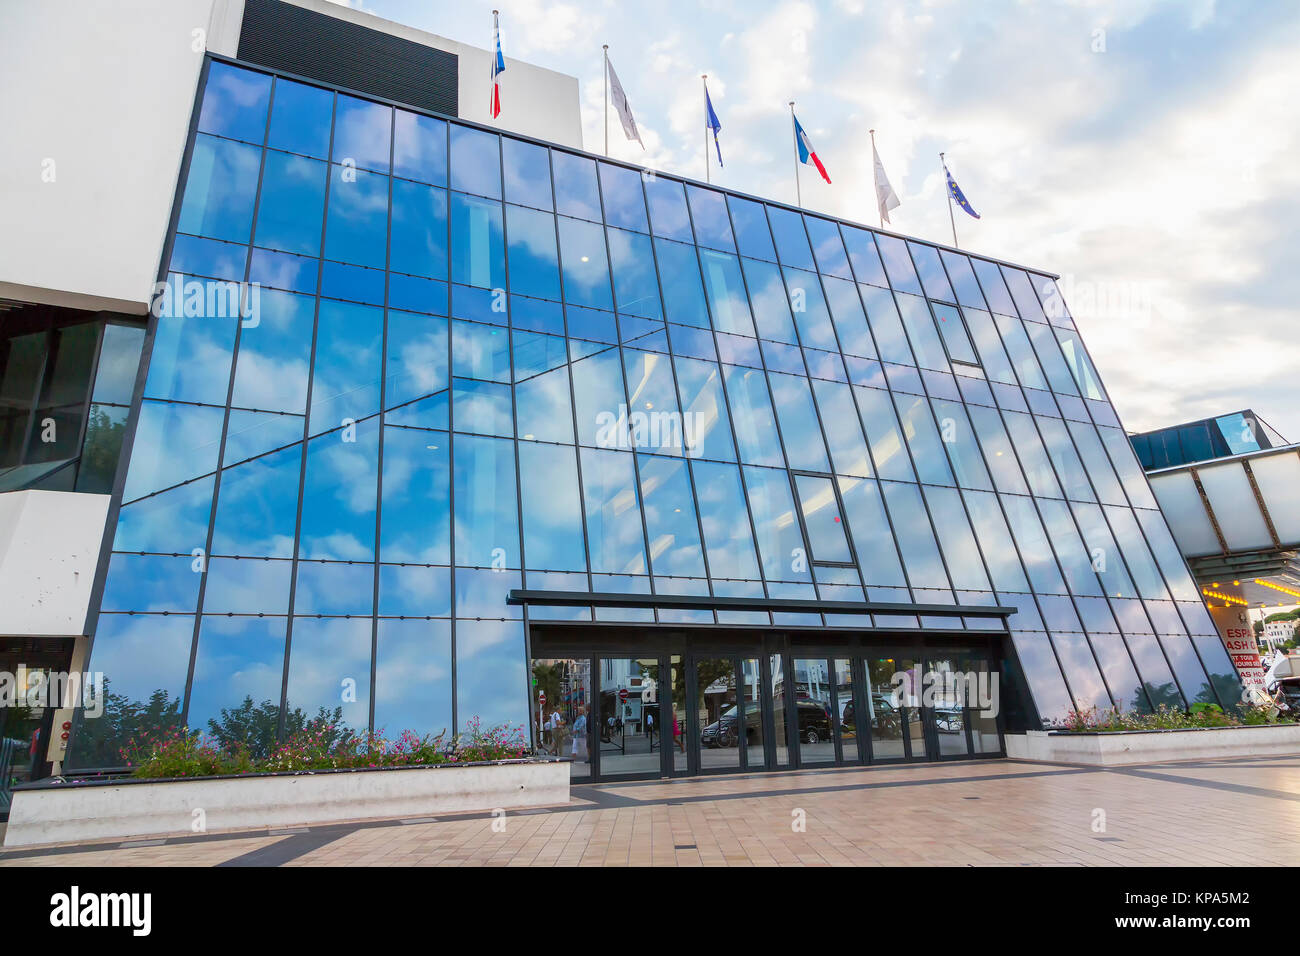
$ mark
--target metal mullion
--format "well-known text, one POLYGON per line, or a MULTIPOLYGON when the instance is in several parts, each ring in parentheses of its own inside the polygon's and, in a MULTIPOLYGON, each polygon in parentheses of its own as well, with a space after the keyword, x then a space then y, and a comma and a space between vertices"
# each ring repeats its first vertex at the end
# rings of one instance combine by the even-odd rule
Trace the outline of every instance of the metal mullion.
MULTIPOLYGON (((291 662, 297 576, 300 557, 303 502, 306 491, 305 482, 311 435, 312 400, 315 384, 315 362, 319 337, 320 300, 324 270, 322 265, 318 270, 313 319, 313 330, 310 354, 308 387, 305 404, 303 445, 301 454, 295 522, 294 547, 292 559, 281 694, 281 703, 277 736, 279 740, 284 738, 288 705, 288 684, 291 662)), ((320 251, 317 257, 318 267, 323 262, 332 180, 332 159, 325 161, 325 187, 321 230, 320 251)), ((332 157, 337 109, 337 93, 332 104, 328 155, 332 157)))
MULTIPOLYGON (((518 531, 520 581, 522 586, 526 576, 525 545, 523 526, 524 516, 520 462, 518 415, 515 381, 513 316, 510 289, 510 261, 503 144, 498 135, 498 151, 499 177, 502 184, 501 207, 502 211, 503 260, 505 277, 506 321, 507 348, 510 377, 512 432, 510 439, 515 475, 516 523, 518 531)), ((525 667, 525 691, 530 727, 533 722, 533 701, 531 689, 529 618, 529 607, 525 604, 521 609, 521 623, 524 641, 525 667)), ((557 269, 558 265, 558 241, 557 237, 557 269)), ((547 159, 549 170, 549 153, 547 159)))
MULTIPOLYGON (((635 445, 631 452, 638 509, 643 535, 643 554, 650 595, 656 593, 653 572, 652 574, 648 528, 644 514, 639 467, 635 445)), ((606 221, 603 192, 598 163, 597 164, 597 181, 601 212, 601 225, 604 233, 607 263, 611 285, 611 293, 614 309, 616 336, 621 340, 621 330, 618 326, 618 303, 614 288, 614 272, 609 240, 609 226, 606 221)), ((623 396, 630 417, 631 412, 625 362, 621 344, 613 345, 617 352, 619 363, 620 378, 623 383, 623 396)), ((656 623, 660 619, 656 608, 653 613, 656 623)), ((642 198, 645 205, 644 183, 642 182, 642 198)), ((584 503, 584 524, 586 516, 586 508, 584 503)), ((653 256, 653 240, 651 239, 651 247, 653 256)), ((662 312, 662 297, 660 307, 662 312)))
MULTIPOLYGON (((210 561, 223 471, 224 457, 233 399, 233 390, 244 324, 242 306, 249 284, 252 242, 256 229, 266 163, 266 148, 260 146, 259 169, 245 258, 245 265, 240 299, 241 309, 236 318, 235 334, 231 348, 231 357, 223 419, 219 440, 216 468, 212 475, 214 484, 203 553, 203 565, 196 602, 192 638, 181 717, 183 723, 187 723, 190 700, 193 684, 210 561)), ((275 84, 273 83, 268 97, 267 116, 264 132, 264 143, 269 137, 270 121, 274 104, 275 84)), ((189 170, 187 165, 185 178, 188 182, 189 170)))
POLYGON ((388 346, 389 302, 392 237, 395 123, 395 113, 390 113, 389 148, 389 162, 384 280, 383 324, 381 332, 380 391, 379 412, 376 417, 378 434, 376 476, 376 500, 373 587, 371 621, 372 625, 370 670, 369 723, 370 732, 374 734, 376 707, 380 576, 382 556, 380 545, 382 528, 384 455, 385 437, 388 346))
MULTIPOLYGON (((92 654, 117 524, 143 401, 143 396, 159 318, 151 310, 145 323, 145 335, 138 360, 130 404, 118 457, 89 597, 83 631, 87 638, 86 659, 88 664, 92 654)), ((210 58, 204 57, 197 80, 180 168, 188 170, 192 155, 203 98, 209 74, 210 58)), ((156 275, 156 282, 164 280, 173 248, 183 194, 183 185, 179 173, 174 187, 171 209, 156 275)), ((74 719, 68 742, 68 752, 71 753, 80 722, 74 719)))
MULTIPOLYGON (((714 347, 719 378, 719 386, 727 416, 738 474, 744 498, 744 506, 751 530, 751 541, 758 571, 758 581, 766 598, 770 596, 767 581, 762 568, 762 557, 759 551, 757 529, 749 504, 748 489, 744 474, 744 466, 736 433, 735 417, 732 412, 726 385, 725 370, 718 347, 718 334, 707 295, 705 299, 706 313, 709 317, 709 331, 714 347)), ((740 269, 747 307, 750 311, 752 322, 752 308, 737 245, 737 264, 740 269)), ((724 193, 724 208, 727 212, 729 228, 731 228, 734 242, 734 224, 724 193)), ((693 214, 690 208, 689 197, 687 197, 687 206, 688 216, 694 237, 693 214)), ((696 247, 697 262, 699 260, 699 247, 697 242, 696 247)), ((713 582, 711 578, 710 585, 712 594, 713 582)), ((755 342, 759 342, 755 328, 756 335, 755 342)), ((773 409, 773 418, 775 424, 775 413, 773 409)), ((760 711, 760 726, 762 724, 760 711)), ((769 614, 769 627, 771 619, 769 614)), ((784 448, 782 452, 784 458, 784 448)))

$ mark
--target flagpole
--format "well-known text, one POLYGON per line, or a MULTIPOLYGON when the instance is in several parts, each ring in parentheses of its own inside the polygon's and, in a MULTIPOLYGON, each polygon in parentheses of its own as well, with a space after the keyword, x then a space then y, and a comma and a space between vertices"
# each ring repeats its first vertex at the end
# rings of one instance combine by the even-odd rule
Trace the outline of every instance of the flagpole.
POLYGON ((608 44, 602 46, 603 54, 603 73, 604 91, 603 98, 604 124, 604 155, 608 158, 608 109, 609 105, 608 94, 608 44))
POLYGON ((876 190, 877 196, 878 220, 880 228, 883 229, 883 214, 879 197, 879 185, 875 181, 875 169, 877 152, 874 137, 874 129, 870 129, 869 132, 871 139, 873 151, 873 184, 876 190))
POLYGON ((955 218, 953 208, 953 200, 952 191, 948 184, 948 175, 946 165, 944 158, 945 154, 941 151, 939 154, 944 172, 944 189, 948 196, 948 204, 950 216, 950 222, 952 229, 954 247, 959 248, 955 226, 955 218))
POLYGON ((705 100, 705 113, 706 123, 704 129, 704 155, 706 170, 706 183, 711 183, 711 165, 709 158, 707 146, 709 129, 707 81, 707 74, 702 74, 702 81, 705 100))
POLYGON ((789 101, 792 123, 792 135, 794 140, 795 148, 794 158, 795 164, 797 205, 802 209, 801 191, 799 169, 799 147, 796 122, 794 111, 794 101, 789 101))

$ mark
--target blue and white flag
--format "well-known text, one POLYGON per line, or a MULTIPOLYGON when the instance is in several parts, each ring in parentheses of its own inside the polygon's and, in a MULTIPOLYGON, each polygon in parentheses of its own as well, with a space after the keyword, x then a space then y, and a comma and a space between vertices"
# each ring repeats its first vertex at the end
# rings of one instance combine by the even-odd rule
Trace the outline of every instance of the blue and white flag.
POLYGON ((499 22, 497 14, 494 10, 494 46, 495 52, 492 64, 492 89, 490 107, 491 114, 494 119, 499 117, 501 109, 499 89, 499 76, 505 69, 505 64, 502 52, 499 33, 499 22))
POLYGON ((719 167, 723 166, 718 139, 718 135, 721 129, 721 124, 713 107, 711 101, 706 85, 705 84, 706 102, 706 128, 712 130, 713 134, 719 162, 719 167))
POLYGON ((956 183, 947 167, 945 161, 944 168, 949 192, 956 204, 971 216, 976 219, 981 219, 980 215, 973 209, 956 183))

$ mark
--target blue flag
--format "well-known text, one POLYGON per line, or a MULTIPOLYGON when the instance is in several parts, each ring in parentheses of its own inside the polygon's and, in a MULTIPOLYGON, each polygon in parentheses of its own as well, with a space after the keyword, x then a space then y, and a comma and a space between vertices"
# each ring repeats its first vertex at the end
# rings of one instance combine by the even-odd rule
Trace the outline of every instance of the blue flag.
POLYGON ((721 124, 711 103, 711 99, 708 93, 706 85, 705 89, 706 95, 706 128, 711 129, 713 132, 720 168, 723 164, 718 139, 718 134, 721 129, 721 124))
POLYGON ((981 218, 979 214, 975 212, 956 183, 946 165, 944 164, 945 173, 950 194, 959 207, 969 214, 973 218, 977 219, 981 218))

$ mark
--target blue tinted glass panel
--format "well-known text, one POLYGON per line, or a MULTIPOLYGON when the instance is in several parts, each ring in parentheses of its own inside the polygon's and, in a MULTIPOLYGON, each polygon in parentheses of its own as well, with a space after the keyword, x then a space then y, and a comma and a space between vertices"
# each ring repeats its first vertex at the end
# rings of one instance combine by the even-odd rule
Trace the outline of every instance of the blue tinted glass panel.
POLYGON ((451 253, 453 282, 488 289, 505 288, 504 244, 501 205, 495 201, 454 193, 451 204, 452 226, 451 253))
POLYGON ((261 144, 265 136, 271 77, 214 61, 210 66, 198 126, 201 131, 261 144))
POLYGON ((990 493, 972 491, 964 494, 970 516, 996 589, 1000 591, 1022 592, 1028 590, 1028 584, 996 496, 990 493))
POLYGON ((847 279, 854 278, 836 222, 805 215, 804 219, 812 245, 818 270, 824 275, 832 275, 847 279))
POLYGON ((944 265, 956 296, 956 301, 964 308, 987 309, 984 298, 971 265, 971 261, 967 256, 945 250, 939 250, 940 257, 944 265))
POLYGON ((724 366, 726 390, 730 402, 735 433, 740 450, 741 460, 747 463, 782 466, 784 462, 764 374, 761 370, 724 366))
POLYGON ((900 421, 909 446, 919 479, 924 483, 941 484, 953 484, 953 479, 939 434, 936 429, 929 404, 924 397, 895 394, 894 399, 900 421))
POLYGON ((501 195, 499 137, 494 134, 453 124, 450 130, 450 158, 451 188, 481 196, 499 199, 501 195))
POLYGON ((1095 501, 1096 498, 1088 481, 1088 477, 1070 439, 1069 432, 1062 420, 1037 416, 1036 420, 1058 474, 1063 484, 1066 496, 1072 500, 1095 501))
POLYGON ((645 190, 654 235, 689 243, 694 241, 683 185, 679 182, 661 177, 655 177, 646 181, 645 190))
POLYGON ((389 178, 362 170, 352 170, 335 165, 332 170, 325 253, 325 257, 382 269, 386 263, 389 178))
POLYGON ((918 295, 924 294, 916 275, 905 240, 882 234, 876 234, 876 243, 892 286, 896 291, 912 293, 918 295))
POLYGON ((859 288, 868 318, 882 360, 903 365, 915 365, 915 360, 905 334, 894 297, 887 289, 861 284, 859 288))
POLYGON ((1090 556, 1078 534, 1069 510, 1064 502, 1057 500, 1040 500, 1039 509, 1072 592, 1079 595, 1101 596, 1102 592, 1090 556))
POLYGON ((1067 365, 1084 398, 1105 401, 1105 395, 1098 375, 1078 335, 1073 330, 1056 329, 1055 333, 1067 365))
POLYGON ((1015 305, 1008 291, 1000 270, 996 264, 985 260, 971 257, 971 262, 989 309, 995 313, 1006 316, 1017 316, 1015 305))
POLYGON ((555 222, 551 214, 513 205, 506 205, 506 229, 508 240, 510 290, 542 298, 560 299, 560 282, 557 257, 555 222))
POLYGON ((1021 322, 1012 317, 997 315, 995 318, 1003 340, 1021 384, 1030 388, 1046 389, 1048 387, 1021 322))
MULTIPOLYGON (((1063 497, 1053 469, 1030 417, 1024 413, 1005 411, 1004 416, 1006 425, 1013 439, 1019 459, 1035 495, 1056 498, 1063 497)), ((1076 472, 1075 481, 1079 478, 1076 472)))
POLYGON ((798 212, 768 205, 767 209, 779 260, 782 265, 811 271, 816 269, 803 223, 803 218, 798 212))
POLYGON ((502 140, 503 160, 505 176, 505 198, 507 202, 516 203, 549 211, 553 209, 551 178, 548 150, 544 147, 506 137, 502 140))
POLYGON ((702 246, 728 252, 735 252, 735 245, 725 195, 715 191, 688 184, 686 188, 697 242, 702 246))
POLYGON ((390 169, 391 137, 393 117, 393 108, 339 93, 336 103, 332 159, 334 163, 387 173, 390 169))
POLYGON ((994 381, 1014 385, 1017 380, 1002 345, 1001 339, 991 314, 982 310, 967 308, 964 313, 968 329, 972 335, 982 365, 987 376, 994 381))
POLYGON ((231 358, 238 321, 237 317, 199 316, 161 316, 158 321, 145 391, 146 397, 225 405, 229 384, 231 358))
POLYGON ((1051 384, 1052 390, 1066 394, 1078 395, 1078 390, 1075 381, 1067 368, 1052 329, 1031 322, 1027 326, 1031 341, 1051 384))
POLYGON ((1082 532, 1094 570, 1100 578, 1105 592, 1108 596, 1119 598, 1131 598, 1137 596, 1125 569, 1121 554, 1112 537, 1099 507, 1095 504, 1073 503, 1071 508, 1082 532))
POLYGON ((311 298, 288 293, 262 290, 259 296, 259 321, 255 327, 246 327, 241 331, 239 353, 236 365, 232 404, 243 407, 298 413, 304 413, 307 392, 308 366, 314 320, 315 301, 311 298))
POLYGON ((741 256, 774 261, 776 256, 764 208, 761 204, 734 196, 727 196, 727 201, 733 223, 738 250, 741 256))
POLYGON ((585 542, 575 452, 571 447, 543 445, 525 441, 519 443, 521 489, 525 557, 528 568, 569 571, 586 571, 585 542))
POLYGON ((888 289, 888 281, 878 252, 873 234, 866 230, 845 225, 840 227, 856 281, 888 289))
POLYGON ((648 224, 640 174, 635 170, 600 162, 599 167, 605 222, 610 225, 641 232, 648 232, 648 224))
MULTIPOLYGON (((708 315, 700 279, 700 268, 695 246, 655 238, 654 243, 660 273, 671 278, 663 283, 664 295, 664 307, 669 321, 701 328, 708 328, 708 315)), ((617 289, 621 265, 615 271, 617 289)), ((620 298, 620 311, 637 311, 624 308, 620 298)), ((637 236, 633 243, 640 244, 642 238, 637 236)))
POLYGON ((314 295, 318 287, 319 273, 319 260, 285 253, 278 253, 254 248, 251 253, 249 268, 249 282, 269 289, 275 288, 314 295))
POLYGON ((462 621, 456 623, 456 686, 457 712, 462 731, 469 720, 477 719, 484 728, 506 723, 519 728, 526 726, 528 721, 527 701, 521 689, 527 686, 526 656, 522 626, 517 622, 485 621, 462 621))
POLYGON ((581 452, 584 501, 591 567, 594 572, 646 574, 643 531, 632 455, 624 452, 583 448, 581 452))
POLYGON ((1034 591, 1042 593, 1065 593, 1065 588, 1041 523, 1030 499, 1014 495, 1000 496, 1034 591))
POLYGON ((699 461, 691 463, 710 573, 714 579, 758 580, 759 572, 739 470, 733 465, 699 461))
POLYGON ((745 466, 744 474, 750 508, 757 534, 758 549, 761 557, 764 576, 770 581, 806 581, 810 579, 805 552, 805 545, 796 516, 787 473, 783 471, 745 466))
POLYGON ((601 202, 594 160, 556 150, 552 155, 557 210, 560 214, 597 222, 601 221, 601 202))
POLYGON ((390 266, 391 271, 442 279, 447 278, 447 195, 445 190, 402 180, 393 180, 390 266))
POLYGON ((320 248, 327 172, 325 163, 274 151, 267 151, 265 161, 255 237, 256 244, 271 249, 314 256, 319 254, 320 248))
POLYGON ((845 354, 874 358, 876 353, 856 287, 852 282, 831 278, 823 278, 823 285, 840 347, 845 354))
POLYGON ((960 403, 933 399, 932 404, 943 444, 947 451, 959 486, 990 491, 992 487, 974 431, 967 417, 965 409, 960 403))
POLYGON ((752 303, 758 335, 764 339, 790 343, 797 342, 789 304, 780 271, 776 266, 768 262, 754 259, 743 259, 742 264, 752 303))
POLYGON ((638 454, 642 502, 650 548, 651 569, 655 575, 664 575, 702 577, 705 572, 690 476, 685 460, 638 454))
POLYGON ((650 237, 620 230, 609 230, 608 237, 618 311, 653 319, 663 318, 650 237))
POLYGON ((323 300, 319 309, 318 330, 310 414, 310 433, 314 434, 343 425, 346 418, 358 421, 379 411, 379 384, 382 356, 383 311, 379 309, 323 300))
POLYGON ((280 78, 276 79, 267 143, 271 147, 321 158, 328 157, 334 101, 334 92, 280 78))
POLYGON ((449 440, 446 432, 407 428, 386 427, 384 431, 384 455, 380 551, 382 561, 427 564, 447 564, 450 559, 450 501, 449 440))
POLYGON ((396 176, 440 186, 447 183, 447 125, 443 120, 399 110, 395 112, 394 128, 393 171, 396 176))
POLYGON ((813 382, 813 388, 830 448, 835 473, 870 478, 871 472, 867 449, 859 423, 850 388, 847 384, 818 380, 813 382))
MULTIPOLYGON (((275 713, 279 709, 284 662, 286 619, 241 618, 231 619, 205 615, 201 625, 187 715, 188 727, 215 734, 226 743, 231 729, 223 717, 241 712, 241 705, 252 705, 267 713, 275 713)), ((249 745, 264 752, 272 747, 274 725, 250 731, 249 745)))
POLYGON ((928 486, 923 489, 943 551, 954 588, 985 592, 990 589, 978 548, 958 492, 954 489, 928 486))
POLYGON ((786 268, 784 274, 793 314, 802 346, 838 350, 833 326, 828 312, 818 276, 813 273, 786 268))
POLYGON ((837 481, 864 581, 868 586, 891 587, 907 587, 891 529, 880 494, 878 482, 841 477, 837 481))
POLYGON ((452 683, 451 624, 445 621, 418 621, 384 620, 379 623, 376 640, 374 725, 376 733, 393 740, 408 729, 419 736, 440 733, 452 726, 452 683))
POLYGON ((735 456, 719 367, 715 363, 679 357, 674 360, 683 418, 683 429, 688 456, 733 461, 735 456))
POLYGON ((301 530, 297 553, 301 559, 374 561, 378 468, 378 428, 374 419, 357 422, 353 436, 340 430, 313 439, 308 446, 305 481, 303 486, 301 530))
POLYGON ((949 588, 948 581, 919 490, 916 485, 882 482, 881 486, 912 588, 949 588))
POLYGON ((247 145, 200 134, 196 138, 190 163, 178 226, 180 231, 241 243, 249 242, 261 154, 261 150, 247 145))
POLYGON ((300 709, 309 717, 360 733, 369 727, 369 717, 372 626, 370 619, 330 619, 296 618, 293 622, 287 692, 287 706, 292 709, 300 709), (340 689, 347 681, 355 682, 355 695, 343 701, 340 689))
POLYGON ((596 308, 613 309, 613 303, 611 295, 604 232, 598 225, 564 217, 558 219, 565 298, 570 303, 596 308))
POLYGON ((851 562, 852 558, 839 508, 838 501, 831 479, 797 474, 795 480, 803 521, 807 532, 813 560, 821 562, 851 562))
POLYGON ((293 556, 295 526, 303 447, 299 444, 239 464, 224 471, 213 531, 211 553, 274 558, 289 558, 293 556))
POLYGON ((513 443, 502 439, 457 435, 454 447, 455 547, 457 563, 477 567, 519 567, 519 529, 516 506, 515 465, 513 443))
MULTIPOLYGON (((706 289, 715 327, 718 331, 749 336, 756 334, 745 295, 745 289, 738 260, 732 255, 701 249, 700 256, 706 289)), ((677 283, 677 273, 669 271, 665 274, 673 276, 672 283, 677 283)), ((661 259, 661 272, 664 265, 661 259)))
POLYGON ((920 367, 949 372, 950 367, 927 302, 923 298, 901 294, 896 297, 904 326, 920 367))
POLYGON ((979 364, 970 338, 957 307, 934 303, 932 307, 941 336, 948 351, 949 357, 955 362, 962 362, 970 364, 979 364))
POLYGON ((915 481, 913 472, 888 392, 877 389, 854 386, 862 423, 871 451, 879 477, 908 481, 915 481))
POLYGON ((1022 319, 1036 323, 1045 323, 1047 320, 1029 277, 1024 271, 1003 265, 1001 270, 1022 319))
POLYGON ((1084 710, 1095 707, 1100 711, 1108 710, 1112 703, 1084 634, 1065 634, 1053 633, 1052 640, 1065 675, 1073 695, 1077 709, 1084 710))
POLYGON ((791 468, 819 472, 829 472, 830 468, 807 378, 773 372, 770 376, 770 384, 787 455, 791 468))
MULTIPOLYGON (((1028 494, 1029 490, 1021 473, 1014 450, 996 410, 978 406, 966 406, 984 453, 984 457, 998 490, 1011 493, 1028 494)), ((1038 451, 1045 463, 1045 456, 1039 446, 1038 451)))
POLYGON ((956 301, 936 248, 922 243, 908 242, 908 246, 926 294, 930 298, 950 302, 956 301))

